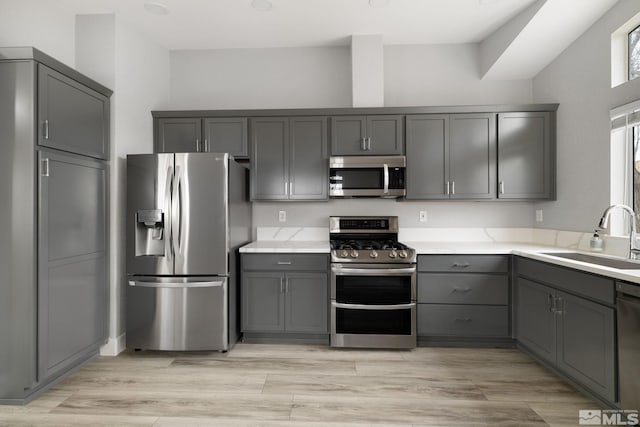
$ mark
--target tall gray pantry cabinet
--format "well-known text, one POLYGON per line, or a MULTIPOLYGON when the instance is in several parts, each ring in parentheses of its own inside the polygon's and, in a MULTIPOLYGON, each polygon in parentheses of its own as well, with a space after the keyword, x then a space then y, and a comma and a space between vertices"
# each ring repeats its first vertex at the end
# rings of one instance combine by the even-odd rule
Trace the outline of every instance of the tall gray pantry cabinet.
POLYGON ((0 161, 0 295, 0 403, 26 403, 47 387, 97 354, 107 337, 108 275, 108 202, 109 102, 111 91, 34 48, 0 48, 0 141, 3 151, 0 161))

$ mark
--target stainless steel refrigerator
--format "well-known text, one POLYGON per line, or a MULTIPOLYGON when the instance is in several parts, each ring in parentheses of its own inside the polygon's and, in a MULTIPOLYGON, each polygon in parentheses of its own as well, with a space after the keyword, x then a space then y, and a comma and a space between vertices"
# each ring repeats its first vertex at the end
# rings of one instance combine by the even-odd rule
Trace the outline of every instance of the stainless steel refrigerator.
POLYGON ((127 348, 162 350, 228 350, 239 338, 238 279, 239 271, 237 249, 251 239, 251 208, 248 200, 247 169, 233 160, 225 153, 166 153, 166 154, 127 155, 127 317, 126 338, 127 348))

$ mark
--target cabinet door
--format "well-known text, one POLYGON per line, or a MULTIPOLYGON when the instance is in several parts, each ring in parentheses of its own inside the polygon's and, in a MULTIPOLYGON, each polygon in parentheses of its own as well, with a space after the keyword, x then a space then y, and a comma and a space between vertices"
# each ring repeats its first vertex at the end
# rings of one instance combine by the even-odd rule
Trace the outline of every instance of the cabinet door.
POLYGON ((615 330, 613 309, 563 292, 557 291, 558 300, 556 304, 559 310, 558 317, 558 351, 557 366, 569 376, 581 383, 590 390, 611 402, 615 402, 615 369, 614 348, 615 330))
POLYGON ((287 273, 285 286, 286 304, 285 329, 289 332, 303 332, 324 333, 328 333, 328 276, 324 273, 287 273))
POLYGON ((451 198, 458 199, 472 199, 495 198, 496 190, 496 157, 495 114, 456 114, 450 116, 450 172, 449 176, 451 198))
POLYGON ((555 291, 551 288, 520 277, 516 279, 515 299, 516 303, 515 311, 516 315, 516 337, 518 341, 540 357, 555 364, 556 358, 556 315, 551 311, 555 291))
POLYGON ((524 112, 522 113, 504 113, 498 115, 498 175, 499 187, 498 198, 505 199, 550 199, 553 195, 552 189, 553 181, 551 162, 551 147, 550 113, 546 112, 524 112))
POLYGON ((204 151, 204 147, 201 129, 201 119, 195 118, 169 118, 167 119, 158 119, 157 122, 155 148, 155 152, 161 153, 166 152, 173 153, 178 152, 197 152, 204 151))
POLYGON ((406 121, 407 131, 406 156, 407 166, 406 170, 407 178, 407 199, 444 199, 450 197, 446 193, 446 184, 449 171, 449 154, 448 150, 449 130, 449 120, 447 115, 421 115, 419 116, 407 116, 406 121))
POLYGON ((361 155, 368 154, 366 142, 366 117, 362 116, 346 116, 342 117, 331 117, 331 155, 361 155))
POLYGON ((103 95, 43 65, 38 65, 38 119, 40 127, 38 134, 38 145, 45 146, 101 159, 107 159, 109 155, 109 99, 103 95))
POLYGON ((284 317, 284 276, 282 273, 258 272, 243 272, 241 292, 242 304, 241 308, 242 316, 242 332, 265 332, 284 331, 285 318, 284 317))
POLYGON ((251 153, 250 157, 251 163, 250 171, 251 175, 251 200, 287 200, 290 192, 289 179, 289 122, 288 118, 256 118, 251 121, 251 153))
POLYGON ((325 117, 298 117, 300 118, 290 118, 290 200, 328 200, 328 167, 327 144, 327 122, 325 117))
POLYGON ((39 156, 41 170, 39 182, 38 271, 38 341, 39 379, 42 380, 64 370, 92 351, 97 351, 105 341, 107 334, 106 320, 107 294, 107 251, 106 247, 107 211, 107 172, 105 163, 76 156, 40 151, 39 156))
POLYGON ((367 150, 366 154, 375 155, 400 155, 404 154, 403 123, 403 116, 396 115, 386 116, 367 116, 366 123, 367 150))
POLYGON ((237 158, 244 158, 248 157, 248 153, 247 118, 216 118, 214 119, 204 119, 205 150, 209 152, 222 153, 228 153, 237 158))

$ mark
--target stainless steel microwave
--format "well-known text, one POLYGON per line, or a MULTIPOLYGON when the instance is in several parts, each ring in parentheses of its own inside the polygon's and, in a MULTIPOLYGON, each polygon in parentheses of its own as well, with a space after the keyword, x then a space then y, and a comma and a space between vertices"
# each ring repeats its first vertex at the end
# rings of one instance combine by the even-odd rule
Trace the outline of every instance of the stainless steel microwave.
POLYGON ((405 156, 343 156, 343 157, 330 157, 329 190, 329 195, 334 198, 349 197, 370 197, 393 198, 401 197, 406 194, 405 181, 406 160, 405 156))

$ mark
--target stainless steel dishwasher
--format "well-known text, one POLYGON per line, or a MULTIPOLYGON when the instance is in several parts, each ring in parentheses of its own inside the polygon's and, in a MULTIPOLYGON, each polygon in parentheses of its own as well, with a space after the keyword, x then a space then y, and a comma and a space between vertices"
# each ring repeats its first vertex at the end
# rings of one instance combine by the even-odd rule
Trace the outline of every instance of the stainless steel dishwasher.
POLYGON ((620 400, 621 409, 636 410, 640 409, 640 306, 640 285, 617 282, 617 310, 618 344, 620 400))

